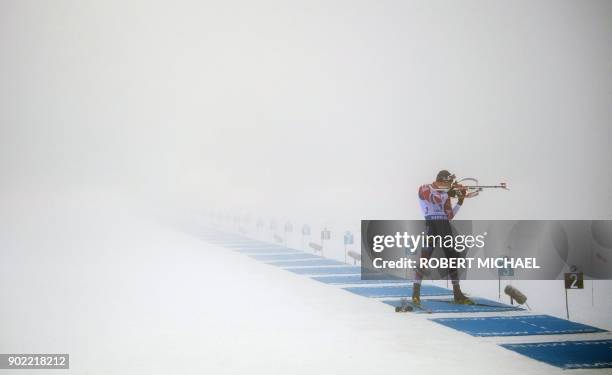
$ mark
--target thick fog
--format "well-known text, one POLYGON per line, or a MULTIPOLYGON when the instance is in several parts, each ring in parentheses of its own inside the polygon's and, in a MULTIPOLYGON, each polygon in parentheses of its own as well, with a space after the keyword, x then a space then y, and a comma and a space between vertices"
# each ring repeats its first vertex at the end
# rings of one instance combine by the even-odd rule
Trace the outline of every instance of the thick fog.
POLYGON ((448 168, 460 176, 478 177, 482 183, 509 182, 512 192, 489 192, 465 205, 461 218, 610 218, 612 211, 610 152, 612 105, 612 4, 608 1, 520 1, 516 2, 456 1, 290 1, 157 2, 141 1, 1 1, 0 6, 0 176, 5 197, 18 192, 112 191, 149 202, 169 202, 269 216, 351 221, 367 218, 419 218, 416 194, 417 185, 431 181, 439 169, 448 168))
MULTIPOLYGON (((612 111, 612 1, 206 1, 0 0, 0 353, 70 353, 72 371, 79 374, 256 373, 374 373, 383 364, 398 373, 409 364, 414 371, 432 370, 487 374, 493 366, 506 374, 540 374, 549 368, 459 333, 451 333, 425 319, 397 317, 389 307, 275 268, 201 240, 205 232, 201 213, 212 211, 262 217, 267 225, 258 238, 272 242, 268 220, 293 220, 296 230, 284 240, 287 246, 311 250, 298 230, 303 222, 311 224, 313 239, 326 224, 334 231, 324 256, 347 262, 341 234, 345 229, 357 234, 361 219, 420 219, 416 188, 433 180, 441 168, 491 184, 507 181, 512 191, 488 191, 466 202, 457 219, 612 219, 611 127, 612 111), (476 344, 477 351, 455 350, 476 344)), ((587 280, 586 290, 570 291, 568 309, 562 281, 534 282, 517 280, 512 284, 526 294, 534 311, 611 329, 611 282, 587 280)), ((503 282, 463 282, 466 293, 506 301, 499 291, 503 282)))

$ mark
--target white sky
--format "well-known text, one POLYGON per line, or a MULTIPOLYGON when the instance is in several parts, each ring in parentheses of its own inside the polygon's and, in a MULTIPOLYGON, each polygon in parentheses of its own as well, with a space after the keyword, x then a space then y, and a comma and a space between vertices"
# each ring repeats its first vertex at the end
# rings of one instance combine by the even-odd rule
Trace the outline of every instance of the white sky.
POLYGON ((612 215, 610 158, 612 100, 612 4, 608 1, 324 1, 318 2, 264 1, 174 2, 96 1, 0 1, 0 176, 3 190, 113 188, 144 195, 161 194, 269 215, 356 220, 364 218, 417 218, 419 214, 415 193, 419 184, 431 181, 441 167, 492 184, 505 177, 513 192, 492 192, 466 205, 461 218, 608 218, 612 215))

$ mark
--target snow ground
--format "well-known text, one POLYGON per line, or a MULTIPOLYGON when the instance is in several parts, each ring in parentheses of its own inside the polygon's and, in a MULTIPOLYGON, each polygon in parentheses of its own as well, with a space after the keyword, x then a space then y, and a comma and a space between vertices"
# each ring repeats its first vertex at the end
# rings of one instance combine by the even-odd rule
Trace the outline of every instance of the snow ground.
MULTIPOLYGON (((551 374, 568 372, 529 359, 497 346, 489 340, 480 340, 428 321, 424 315, 394 313, 390 307, 372 299, 364 298, 257 261, 222 247, 208 244, 198 238, 137 214, 128 208, 121 199, 92 193, 77 195, 71 194, 51 199, 47 196, 14 197, 3 202, 0 217, 0 299, 3 303, 0 309, 0 353, 69 353, 71 369, 63 373, 78 374, 235 374, 239 373, 284 374, 341 373, 360 374, 433 371, 437 373, 470 374, 490 374, 493 368, 497 374, 551 374)), ((600 370, 580 370, 580 374, 604 372, 600 370)), ((29 374, 26 369, 17 374, 29 374)))
MULTIPOLYGON (((565 291, 563 280, 512 280, 504 279, 501 284, 501 298, 499 298, 499 286, 497 280, 468 280, 462 282, 462 287, 466 293, 505 303, 510 303, 509 299, 503 292, 504 287, 510 283, 524 293, 528 298, 528 304, 536 312, 550 315, 566 319, 565 291)), ((570 315, 570 320, 607 329, 612 331, 612 280, 585 280, 583 290, 568 290, 568 296, 570 315)), ((351 228, 353 233, 358 233, 357 226, 346 223, 336 226, 335 236, 326 247, 325 256, 343 262, 345 258, 341 235, 346 228, 351 228)), ((298 235, 294 234, 289 241, 289 246, 306 251, 312 251, 308 247, 303 245, 298 235)), ((260 239, 273 242, 271 236, 265 232, 256 237, 260 239)), ((448 283, 444 280, 430 281, 437 286, 447 287, 448 283)), ((359 239, 355 236, 355 244, 347 248, 359 252, 358 246, 359 239)), ((232 225, 228 224, 220 227, 228 231, 232 231, 232 225)))

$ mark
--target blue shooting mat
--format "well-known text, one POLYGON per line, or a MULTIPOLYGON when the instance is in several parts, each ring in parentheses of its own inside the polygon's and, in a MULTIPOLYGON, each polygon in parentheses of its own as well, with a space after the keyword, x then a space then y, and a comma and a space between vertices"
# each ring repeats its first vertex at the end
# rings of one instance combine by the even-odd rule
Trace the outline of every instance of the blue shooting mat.
POLYGON ((342 267, 314 267, 294 268, 290 268, 284 269, 297 274, 304 275, 345 275, 349 274, 354 275, 360 275, 361 269, 360 267, 350 266, 346 266, 342 267))
MULTIPOLYGON (((362 296, 369 297, 410 297, 412 294, 412 285, 406 285, 404 286, 388 286, 366 287, 348 287, 343 289, 362 296)), ((421 285, 421 296, 443 296, 452 295, 452 291, 447 289, 432 285, 421 285)))
POLYGON ((256 255, 263 254, 306 254, 305 252, 298 250, 288 248, 280 247, 261 247, 259 248, 236 248, 232 250, 234 251, 246 254, 258 254, 256 255))
POLYGON ((279 254, 262 254, 248 255, 256 260, 267 262, 274 261, 288 261, 292 260, 313 259, 324 259, 319 256, 302 252, 297 253, 279 254))
POLYGON ((302 267, 325 266, 344 265, 344 263, 330 259, 321 258, 319 259, 308 259, 302 260, 284 261, 268 262, 267 264, 285 268, 302 267))
POLYGON ((536 360, 544 362, 551 365, 565 369, 583 369, 612 368, 612 340, 595 340, 593 341, 571 341, 536 343, 512 344, 502 344, 501 346, 536 360))
POLYGON ((232 243, 228 244, 219 244, 222 246, 233 249, 246 249, 253 248, 251 249, 264 248, 284 248, 284 246, 283 246, 272 244, 260 243, 262 244, 248 243, 241 243, 239 244, 235 243, 232 243))
POLYGON ((496 336, 517 336, 540 335, 569 334, 604 332, 604 330, 594 327, 546 315, 526 315, 524 316, 473 317, 447 318, 436 318, 431 320, 435 322, 466 333, 475 336, 483 337, 496 336))
POLYGON ((393 283, 410 283, 410 281, 399 279, 395 279, 373 280, 362 280, 360 275, 344 275, 340 276, 329 276, 313 277, 314 280, 328 284, 370 284, 393 283))
MULTIPOLYGON (((419 313, 464 313, 487 312, 514 311, 519 311, 524 309, 514 306, 507 305, 482 298, 476 298, 470 297, 475 304, 473 305, 453 304, 453 299, 422 299, 420 308, 415 308, 414 312, 419 313)), ((395 307, 403 305, 401 300, 386 300, 385 303, 395 307)))

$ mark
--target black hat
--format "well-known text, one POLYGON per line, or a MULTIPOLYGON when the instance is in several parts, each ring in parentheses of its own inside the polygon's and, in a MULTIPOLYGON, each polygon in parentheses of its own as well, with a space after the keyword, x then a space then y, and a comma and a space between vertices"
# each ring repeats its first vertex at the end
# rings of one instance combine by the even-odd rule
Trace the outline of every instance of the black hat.
POLYGON ((456 175, 451 174, 448 170, 442 170, 438 172, 436 179, 436 181, 450 181, 454 180, 455 176, 456 175))

